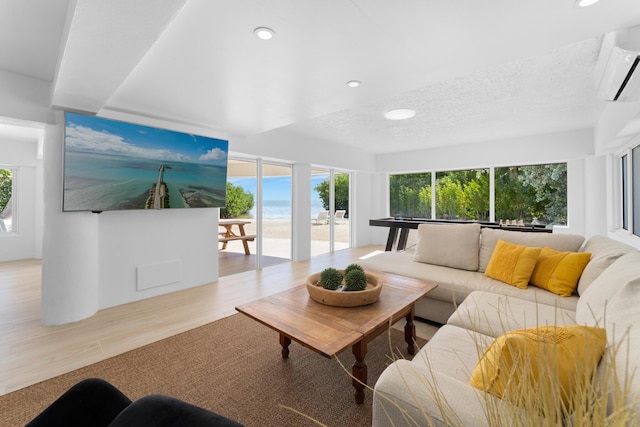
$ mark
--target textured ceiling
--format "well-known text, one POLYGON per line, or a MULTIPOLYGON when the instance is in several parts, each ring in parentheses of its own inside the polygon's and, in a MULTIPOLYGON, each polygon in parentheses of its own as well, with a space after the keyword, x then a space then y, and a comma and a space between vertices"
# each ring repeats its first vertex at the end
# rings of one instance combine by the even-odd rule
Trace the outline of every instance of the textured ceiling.
POLYGON ((346 144, 365 153, 382 153, 594 127, 604 103, 595 98, 594 69, 603 34, 640 24, 640 0, 604 0, 588 8, 576 8, 574 0, 496 1, 458 0, 437 1, 333 0, 108 0, 0 0, 0 69, 52 82, 52 104, 56 107, 114 116, 145 117, 164 123, 212 129, 234 136, 254 138, 294 135, 297 140, 346 144), (413 108, 418 112, 414 119, 401 122, 385 121, 382 114, 391 108, 413 108), (253 37, 254 27, 271 26, 277 33, 268 43, 253 37), (357 89, 348 88, 345 83, 356 78, 364 83, 357 89))
POLYGON ((303 134, 310 132, 321 138, 380 153, 398 151, 398 146, 408 150, 489 140, 592 127, 604 104, 595 97, 594 70, 602 40, 596 37, 566 46, 539 57, 511 62, 476 73, 442 81, 425 87, 373 102, 359 108, 332 113, 318 118, 291 125, 289 130, 303 134), (391 121, 381 119, 388 106, 414 109, 417 113, 414 118, 406 121, 391 121))

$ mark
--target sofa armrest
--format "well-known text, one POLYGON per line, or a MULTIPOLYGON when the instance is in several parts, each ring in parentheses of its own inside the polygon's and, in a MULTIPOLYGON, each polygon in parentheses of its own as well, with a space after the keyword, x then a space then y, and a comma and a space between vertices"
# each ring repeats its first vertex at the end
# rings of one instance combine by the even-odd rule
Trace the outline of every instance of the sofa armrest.
POLYGON ((506 401, 472 387, 468 384, 445 374, 435 372, 424 366, 405 360, 399 360, 387 367, 376 383, 373 404, 373 427, 396 425, 426 425, 443 426, 459 425, 467 427, 492 425, 499 416, 502 425, 517 425, 525 416, 530 418, 531 414, 525 414, 515 406, 506 401))
POLYGON ((243 427, 239 423, 207 410, 170 397, 156 394, 143 397, 135 401, 119 414, 108 427, 145 427, 149 426, 162 427, 200 426, 223 427, 243 427))

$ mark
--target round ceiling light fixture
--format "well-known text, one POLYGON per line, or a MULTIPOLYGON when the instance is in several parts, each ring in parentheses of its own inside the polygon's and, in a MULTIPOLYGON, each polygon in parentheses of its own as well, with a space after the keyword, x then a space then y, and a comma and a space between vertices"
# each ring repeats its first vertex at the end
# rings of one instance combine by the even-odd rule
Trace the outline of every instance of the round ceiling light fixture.
POLYGON ((404 109, 394 109, 389 111, 385 113, 384 117, 389 120, 404 120, 409 119, 415 116, 416 112, 410 109, 404 109))
POLYGON ((576 1, 576 4, 581 7, 585 7, 590 6, 598 2, 600 0, 580 0, 576 1))
POLYGON ((356 88, 360 86, 361 84, 362 83, 358 80, 351 80, 346 83, 347 85, 348 86, 352 88, 356 88))
POLYGON ((254 34, 259 38, 263 40, 269 40, 273 38, 275 34, 275 31, 267 27, 258 27, 254 29, 254 34))

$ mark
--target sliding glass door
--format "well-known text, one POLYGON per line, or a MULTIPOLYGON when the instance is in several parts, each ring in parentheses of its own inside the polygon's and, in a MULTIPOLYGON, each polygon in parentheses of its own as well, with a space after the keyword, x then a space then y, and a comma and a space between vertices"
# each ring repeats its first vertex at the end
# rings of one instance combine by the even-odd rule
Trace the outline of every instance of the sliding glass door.
POLYGON ((345 249, 350 247, 350 204, 350 174, 346 173, 334 173, 334 197, 335 203, 334 218, 333 249, 338 250, 345 249))
POLYGON ((258 228, 256 220, 257 192, 258 184, 257 165, 255 161, 229 159, 228 164, 227 191, 227 202, 225 208, 220 209, 218 259, 219 259, 219 276, 225 276, 255 269, 257 265, 256 255, 257 251, 258 228), (243 235, 252 236, 245 239, 235 237, 243 235))
POLYGON ((262 251, 261 266, 263 267, 288 261, 291 259, 292 200, 292 169, 290 165, 283 165, 262 163, 262 216, 262 251))
POLYGON ((350 201, 350 174, 330 170, 314 169, 311 174, 311 256, 343 249, 350 248, 350 223, 349 219, 350 201))
POLYGON ((330 224, 331 220, 330 193, 329 189, 330 185, 330 172, 327 170, 311 170, 311 256, 317 255, 330 252, 331 232, 330 224))
POLYGON ((291 256, 292 171, 290 166, 263 162, 259 160, 230 159, 228 163, 227 196, 227 206, 220 210, 219 245, 219 275, 224 276, 289 261, 291 256))

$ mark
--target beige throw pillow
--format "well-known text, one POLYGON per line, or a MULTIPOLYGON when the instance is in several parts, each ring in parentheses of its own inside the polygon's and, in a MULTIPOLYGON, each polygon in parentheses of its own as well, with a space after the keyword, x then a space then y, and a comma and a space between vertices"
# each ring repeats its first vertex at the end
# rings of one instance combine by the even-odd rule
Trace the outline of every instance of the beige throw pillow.
POLYGON ((476 271, 478 267, 480 225, 476 223, 470 224, 419 224, 418 229, 418 238, 414 255, 414 261, 472 271, 476 271))

